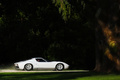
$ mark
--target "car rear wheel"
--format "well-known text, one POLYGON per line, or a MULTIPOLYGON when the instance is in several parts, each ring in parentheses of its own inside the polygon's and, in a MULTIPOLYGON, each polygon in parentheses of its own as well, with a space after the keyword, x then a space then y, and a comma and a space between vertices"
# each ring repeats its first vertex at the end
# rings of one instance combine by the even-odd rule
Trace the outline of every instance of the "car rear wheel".
POLYGON ((56 65, 56 70, 61 71, 64 69, 64 65, 61 63, 60 63, 56 65))
POLYGON ((24 68, 25 70, 29 71, 33 69, 33 65, 29 63, 25 65, 24 68))

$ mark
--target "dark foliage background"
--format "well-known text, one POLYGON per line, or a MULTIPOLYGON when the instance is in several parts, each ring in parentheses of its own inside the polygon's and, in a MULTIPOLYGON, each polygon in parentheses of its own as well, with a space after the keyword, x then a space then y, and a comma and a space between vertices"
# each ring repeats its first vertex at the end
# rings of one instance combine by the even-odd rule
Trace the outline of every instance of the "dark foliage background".
MULTIPOLYGON (((89 10, 92 10, 92 4, 88 2, 87 1, 85 5, 85 2, 81 0, 80 1, 76 0, 69 0, 67 1, 73 5, 72 7, 70 6, 63 0, 65 4, 64 3, 62 7, 58 9, 59 3, 49 0, 1 0, 0 5, 0 12, 1 10, 0 17, 0 64, 4 64, 13 63, 17 61, 28 59, 34 57, 42 57, 51 60, 58 60, 63 61, 69 64, 70 65, 70 69, 93 69, 95 65, 95 31, 94 24, 91 23, 92 20, 89 20, 94 13, 94 9, 93 12, 89 12, 89 10), (71 13, 69 17, 69 12, 64 12, 64 7, 65 9, 69 8, 71 9, 71 13), (64 13, 60 14, 60 12, 61 11, 64 13), (68 15, 68 18, 64 17, 68 15), (66 8, 67 4, 69 6, 66 8)), ((60 2, 61 4, 62 5, 62 2, 60 2)))

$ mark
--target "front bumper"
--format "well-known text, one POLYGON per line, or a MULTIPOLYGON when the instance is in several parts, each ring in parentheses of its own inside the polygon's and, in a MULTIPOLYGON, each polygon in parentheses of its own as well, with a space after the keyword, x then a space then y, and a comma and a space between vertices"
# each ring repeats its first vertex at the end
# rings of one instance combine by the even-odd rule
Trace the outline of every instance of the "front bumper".
POLYGON ((19 68, 18 64, 14 64, 15 68, 18 69, 19 69, 19 68))

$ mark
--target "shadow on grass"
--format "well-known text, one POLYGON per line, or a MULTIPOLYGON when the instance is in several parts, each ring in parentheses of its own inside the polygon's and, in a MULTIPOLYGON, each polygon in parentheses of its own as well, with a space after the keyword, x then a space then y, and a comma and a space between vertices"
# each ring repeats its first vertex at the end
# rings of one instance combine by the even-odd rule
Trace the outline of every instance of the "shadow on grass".
POLYGON ((26 73, 22 72, 24 73, 0 73, 0 80, 67 80, 76 79, 82 77, 80 78, 85 77, 97 75, 99 75, 99 73, 89 72, 62 72, 58 73, 60 72, 48 73, 38 73, 40 72, 35 73, 31 72, 26 73))

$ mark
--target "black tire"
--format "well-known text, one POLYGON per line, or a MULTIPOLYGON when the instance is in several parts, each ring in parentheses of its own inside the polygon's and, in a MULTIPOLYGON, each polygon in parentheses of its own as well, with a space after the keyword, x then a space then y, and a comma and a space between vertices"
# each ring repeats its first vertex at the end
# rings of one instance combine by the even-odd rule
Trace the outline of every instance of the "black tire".
POLYGON ((24 66, 24 70, 31 71, 29 70, 33 70, 33 65, 29 63, 24 66))
POLYGON ((55 70, 60 71, 62 71, 64 69, 64 65, 61 63, 60 63, 56 65, 55 70))

